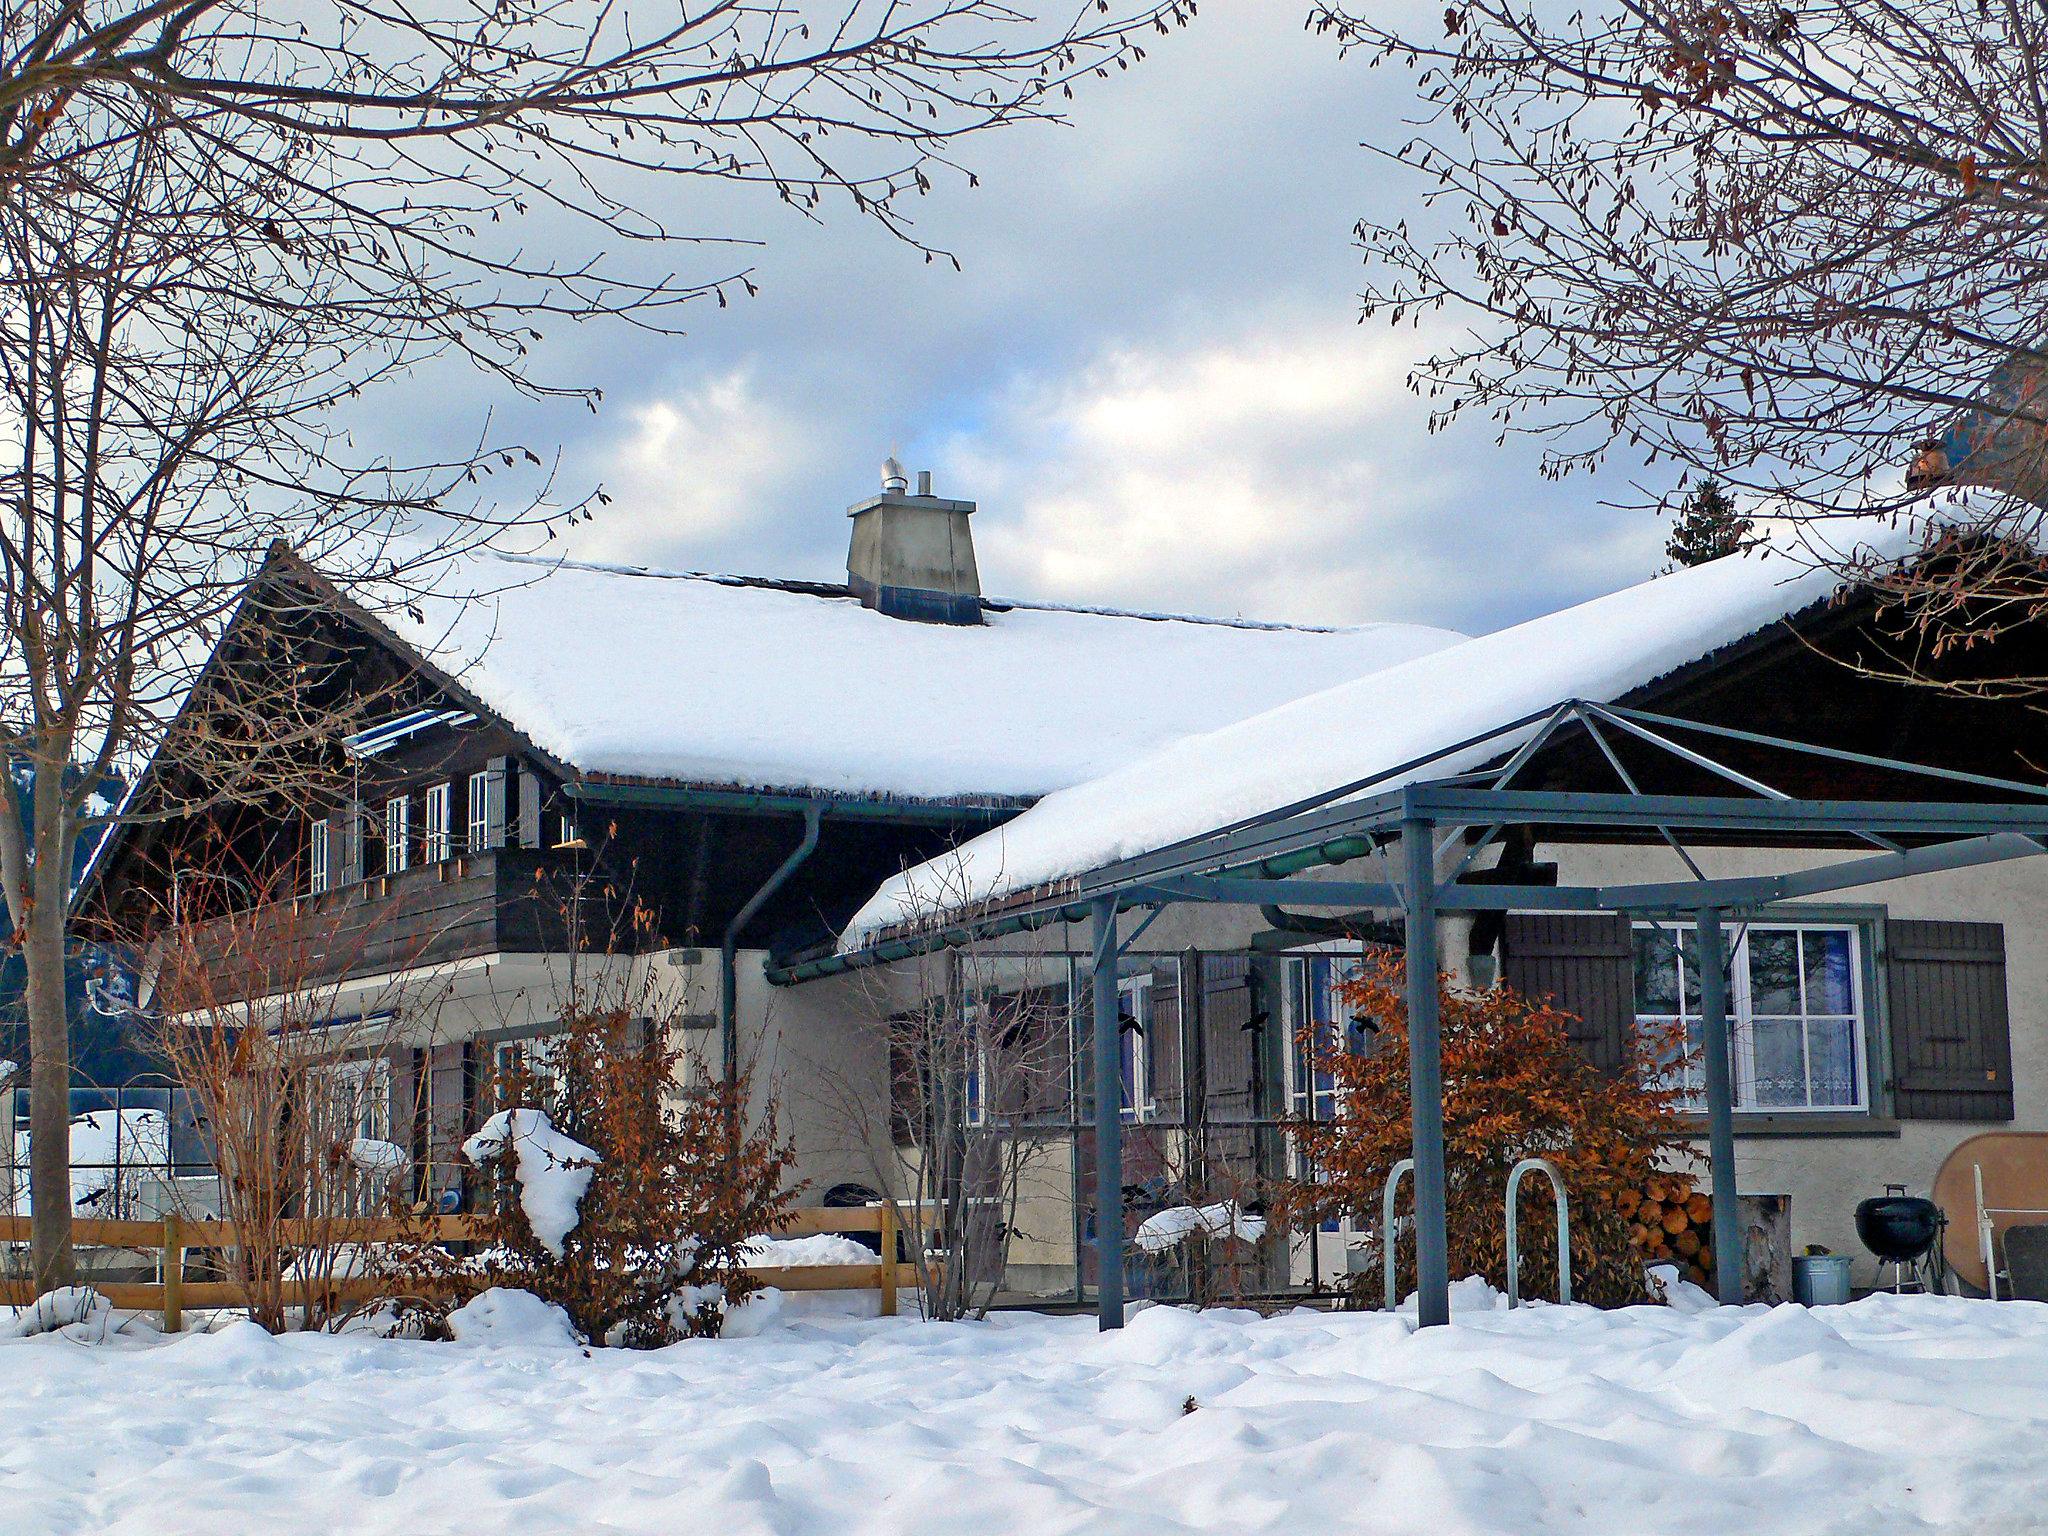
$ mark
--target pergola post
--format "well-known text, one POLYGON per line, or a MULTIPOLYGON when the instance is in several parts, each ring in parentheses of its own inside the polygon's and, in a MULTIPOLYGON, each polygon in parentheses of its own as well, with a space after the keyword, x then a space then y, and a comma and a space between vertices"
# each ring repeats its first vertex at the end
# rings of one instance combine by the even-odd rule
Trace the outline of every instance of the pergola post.
POLYGON ((1103 1332, 1124 1326, 1123 1229, 1124 1225, 1121 1129, 1121 1090, 1116 902, 1110 897, 1090 903, 1095 937, 1091 983, 1096 1173, 1096 1248, 1098 1271, 1098 1324, 1103 1332))
POLYGON ((1423 1328, 1449 1322, 1449 1288, 1438 979, 1434 826, 1428 820, 1408 819, 1401 823, 1401 842, 1404 866, 1405 942, 1415 1203, 1418 1321, 1423 1328))
POLYGON ((1717 1297, 1724 1303, 1739 1304, 1742 1300, 1741 1228, 1733 1130, 1733 1111, 1727 1009, 1727 956, 1720 910, 1700 909, 1695 918, 1695 960, 1700 982, 1700 1020, 1705 1088, 1708 1110, 1710 1167, 1717 1297))

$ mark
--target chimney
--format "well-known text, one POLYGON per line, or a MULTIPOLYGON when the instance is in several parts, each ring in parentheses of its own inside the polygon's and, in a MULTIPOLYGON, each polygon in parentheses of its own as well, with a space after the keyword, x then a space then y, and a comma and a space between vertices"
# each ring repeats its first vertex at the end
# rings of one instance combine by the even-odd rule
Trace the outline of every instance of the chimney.
POLYGON ((866 606, 891 617, 927 623, 982 624, 980 585, 968 520, 976 504, 934 497, 929 470, 918 473, 916 494, 908 494, 909 479, 893 455, 882 464, 882 493, 849 508, 852 527, 847 565, 849 589, 866 606))

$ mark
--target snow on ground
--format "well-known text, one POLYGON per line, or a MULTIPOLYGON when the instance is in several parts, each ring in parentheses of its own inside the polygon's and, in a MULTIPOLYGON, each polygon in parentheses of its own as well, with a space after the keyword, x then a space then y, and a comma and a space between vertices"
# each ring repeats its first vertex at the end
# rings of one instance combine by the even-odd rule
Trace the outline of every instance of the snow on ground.
POLYGON ((270 1337, 247 1325, 143 1347, 83 1347, 60 1335, 0 1344, 0 1372, 16 1408, 0 1441, 0 1481, 9 1536, 67 1533, 544 1533, 720 1531, 721 1536, 1247 1532, 1488 1533, 1814 1533, 2039 1531, 2048 1501, 2048 1306, 1882 1296, 1834 1309, 1457 1309, 1453 1327, 1417 1333, 1399 1316, 1141 1310, 1120 1335, 1098 1337, 1090 1319, 1007 1316, 984 1325, 885 1320, 779 1327, 753 1339, 688 1343, 646 1354, 514 1342, 484 1349, 355 1337, 270 1337))

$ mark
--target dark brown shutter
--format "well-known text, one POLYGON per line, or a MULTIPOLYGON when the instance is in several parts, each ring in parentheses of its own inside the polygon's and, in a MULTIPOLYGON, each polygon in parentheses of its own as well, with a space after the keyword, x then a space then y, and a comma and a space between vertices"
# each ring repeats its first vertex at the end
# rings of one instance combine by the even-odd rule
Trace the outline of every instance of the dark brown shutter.
POLYGON ((1894 920, 1886 924, 1886 977, 1896 1115, 1904 1118, 2009 1122, 2014 1117, 2004 935, 2000 923, 1894 920))
POLYGON ((1263 1069, 1267 1055, 1263 1033, 1273 1021, 1257 1017, 1253 989, 1252 957, 1247 954, 1204 954, 1199 957, 1199 1023, 1206 1084, 1205 1119, 1218 1122, 1242 1122, 1266 1113, 1272 1097, 1263 1069))
POLYGON ((1626 1060, 1634 1027, 1633 944, 1630 922, 1620 915, 1544 914, 1510 913, 1506 920, 1504 978, 1510 987, 1528 997, 1549 1000, 1574 1020, 1567 1028, 1571 1038, 1601 1071, 1618 1072, 1626 1060))

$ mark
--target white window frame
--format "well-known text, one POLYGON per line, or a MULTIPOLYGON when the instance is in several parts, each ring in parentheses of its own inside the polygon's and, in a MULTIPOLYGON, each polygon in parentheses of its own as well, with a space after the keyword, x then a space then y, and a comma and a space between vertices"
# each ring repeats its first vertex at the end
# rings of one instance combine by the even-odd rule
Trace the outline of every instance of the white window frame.
POLYGON ((423 862, 431 864, 446 860, 451 853, 449 818, 452 795, 451 785, 445 782, 429 786, 425 792, 423 828, 423 862))
POLYGON ((385 848, 384 869, 386 874, 402 873, 410 866, 410 797, 402 794, 388 798, 385 804, 385 848))
POLYGON ((520 1107, 548 1110, 564 1091, 565 1073, 554 1058, 567 1037, 559 1034, 541 1034, 494 1041, 491 1046, 493 1071, 492 1090, 494 1104, 500 1109, 520 1107), (541 1088, 549 1103, 540 1105, 514 1106, 504 1101, 503 1084, 512 1067, 522 1067, 541 1088))
POLYGON ((392 1141, 391 1090, 391 1062, 385 1057, 365 1057, 332 1063, 322 1073, 330 1111, 342 1120, 340 1112, 345 1105, 353 1110, 345 1119, 352 1121, 352 1136, 383 1141, 392 1141))
POLYGON ((1154 972, 1149 968, 1118 979, 1118 1062, 1120 1119, 1125 1123, 1146 1123, 1158 1117, 1158 1103, 1152 1092, 1150 1029, 1154 972), (1130 1074, 1128 1095, 1124 1090, 1124 1038, 1130 1040, 1130 1074), (1127 1012, 1138 1028, 1128 1030, 1122 1022, 1127 1012))
MULTIPOLYGON (((1743 924, 1731 947, 1729 989, 1730 1060, 1735 1113, 1757 1115, 1869 1114, 1872 1106, 1869 1064, 1869 997, 1865 982, 1866 937, 1863 927, 1854 921, 1810 920, 1743 924), (1854 1055, 1856 1101, 1848 1103, 1760 1104, 1756 1101, 1757 1067, 1755 1021, 1750 966, 1750 933, 1757 928, 1769 933, 1808 932, 1846 934, 1849 947, 1850 1033, 1854 1055)), ((1768 1019, 1796 1019, 1801 1022, 1802 1068, 1809 1102, 1814 1088, 1808 1020, 1841 1018, 1845 1015, 1813 1012, 1806 1008, 1804 964, 1797 967, 1801 1012, 1765 1015, 1768 1019)), ((1636 1012, 1637 1021, 1684 1025, 1695 1017, 1686 999, 1683 965, 1678 976, 1678 1014, 1636 1012)), ((1698 1112, 1705 1108, 1703 1087, 1695 1094, 1689 1081, 1681 1107, 1698 1112)), ((1633 924, 1635 933, 1662 926, 1685 939, 1691 932, 1685 925, 1633 924)))
POLYGON ((331 889, 332 825, 327 816, 309 817, 307 827, 307 856, 308 862, 307 885, 308 894, 317 896, 331 889))
POLYGON ((504 796, 506 775, 501 768, 487 768, 469 775, 467 783, 466 848, 471 852, 482 852, 502 847, 505 839, 505 818, 504 796))

